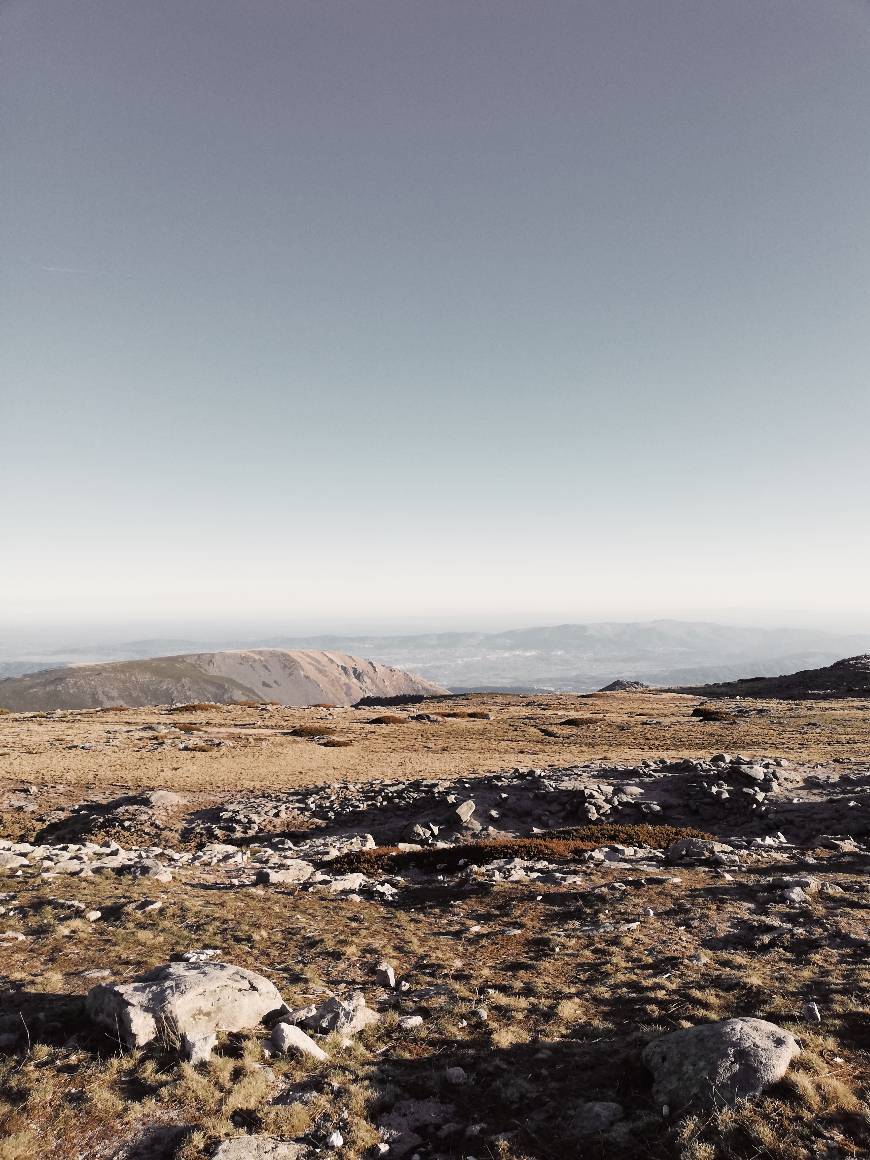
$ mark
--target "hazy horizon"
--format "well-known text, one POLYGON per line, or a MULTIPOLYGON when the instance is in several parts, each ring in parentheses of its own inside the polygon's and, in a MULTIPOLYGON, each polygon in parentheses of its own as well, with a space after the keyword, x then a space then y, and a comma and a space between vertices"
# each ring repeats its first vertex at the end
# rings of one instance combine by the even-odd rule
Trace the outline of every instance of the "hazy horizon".
POLYGON ((0 622, 30 630, 115 624, 530 625, 592 620, 715 619, 701 610, 725 610, 732 623, 869 625, 870 221, 870 8, 850 1, 600 0, 338 3, 135 0, 9 0, 0 11, 0 89, 3 174, 0 463, 7 495, 0 516, 0 622))

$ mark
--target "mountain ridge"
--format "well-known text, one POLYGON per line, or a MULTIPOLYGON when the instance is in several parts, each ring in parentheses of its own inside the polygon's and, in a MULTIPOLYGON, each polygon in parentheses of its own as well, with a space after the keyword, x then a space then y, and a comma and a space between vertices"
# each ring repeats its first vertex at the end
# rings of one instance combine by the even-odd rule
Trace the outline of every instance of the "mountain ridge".
POLYGON ((393 667, 337 651, 313 650, 253 649, 192 653, 173 656, 72 665, 0 680, 0 706, 13 711, 102 708, 118 705, 140 706, 187 701, 241 702, 246 701, 274 701, 291 707, 317 703, 351 704, 365 696, 416 693, 438 694, 446 691, 438 685, 393 667))
POLYGON ((817 699, 839 697, 870 697, 870 653, 839 660, 827 666, 769 677, 754 676, 733 681, 677 688, 671 691, 718 697, 754 697, 776 699, 817 699))

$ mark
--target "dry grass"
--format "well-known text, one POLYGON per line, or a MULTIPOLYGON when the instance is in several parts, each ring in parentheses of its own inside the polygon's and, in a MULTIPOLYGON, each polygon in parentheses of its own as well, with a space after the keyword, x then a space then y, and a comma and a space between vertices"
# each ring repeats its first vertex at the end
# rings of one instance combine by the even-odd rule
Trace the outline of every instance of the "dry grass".
MULTIPOLYGON (((370 729, 358 709, 332 709, 329 724, 354 744, 348 747, 300 747, 288 733, 298 726, 324 726, 311 718, 324 710, 248 707, 227 704, 197 711, 197 720, 231 739, 233 744, 197 754, 156 746, 144 749, 135 727, 167 721, 163 711, 151 709, 92 711, 64 715, 4 716, 0 725, 0 785, 4 776, 15 786, 23 779, 39 786, 64 784, 100 791, 169 786, 181 792, 204 793, 370 780, 374 768, 382 778, 473 776, 516 766, 570 765, 603 758, 628 765, 650 757, 703 756, 717 749, 805 761, 856 761, 868 758, 866 701, 758 702, 765 714, 741 715, 736 725, 701 721, 691 715, 699 698, 675 694, 617 693, 585 696, 565 695, 532 698, 487 694, 449 700, 450 712, 491 714, 491 720, 457 716, 442 730, 408 719, 401 729, 370 729), (69 731, 90 749, 69 749, 69 731), (558 727, 572 716, 584 721, 583 727, 558 727), (651 717, 662 724, 645 724, 651 717)), ((421 712, 443 715, 444 702, 436 698, 420 703, 421 712)))
MULTIPOLYGON (((54 903, 56 884, 10 879, 28 942, 0 947, 0 1032, 27 1027, 13 1050, 0 1051, 0 1159, 66 1160, 84 1149, 101 1158, 145 1123, 177 1126, 176 1160, 200 1159, 217 1140, 248 1130, 319 1142, 336 1126, 346 1138, 348 1160, 367 1155, 378 1110, 405 1096, 440 1098, 455 1104, 458 1123, 487 1123, 473 1155, 511 1160, 711 1160, 798 1160, 823 1154, 824 1140, 834 1139, 843 1158, 864 1155, 868 1146, 860 1090, 867 1063, 860 1025, 860 958, 837 948, 860 934, 865 912, 850 894, 832 917, 811 911, 793 936, 761 951, 732 924, 740 885, 725 886, 712 870, 682 868, 679 894, 662 873, 629 878, 630 890, 615 890, 613 873, 585 866, 582 888, 569 891, 536 883, 459 890, 407 887, 397 905, 297 892, 291 908, 283 891, 242 889, 200 890, 179 880, 157 887, 146 881, 95 878, 65 881, 62 894, 105 911, 97 924, 65 921, 54 903), (327 1042, 332 1058, 323 1065, 263 1057, 264 1033, 222 1037, 212 1064, 194 1070, 157 1047, 129 1054, 88 1028, 78 1000, 90 984, 82 973, 100 966, 126 978, 192 946, 208 946, 272 979, 292 1006, 359 987, 383 1018, 360 1042, 345 1050, 336 1035, 327 1042), (665 1121, 655 1114, 639 1052, 650 1036, 671 1028, 736 1014, 771 1018, 795 1031, 805 1050, 785 1082, 760 1100, 712 1117, 665 1121), (616 1099, 634 1124, 628 1138, 577 1143, 570 1136, 570 1106, 582 1099, 616 1099), (409 983, 408 991, 386 992, 375 983, 375 966, 385 957, 409 983), (818 999, 826 1020, 820 1033, 796 1023, 807 997, 818 999), (147 914, 116 906, 156 894, 164 900, 163 910, 147 914), (445 1084, 444 1069, 463 1066, 472 1080, 460 1089, 445 1084), (398 1033, 397 1018, 422 1013, 425 1026, 414 1034, 398 1033), (825 939, 810 938, 814 921, 824 923, 825 939), (628 930, 648 909, 656 916, 628 930)), ((464 1154, 461 1135, 439 1147, 464 1154)))

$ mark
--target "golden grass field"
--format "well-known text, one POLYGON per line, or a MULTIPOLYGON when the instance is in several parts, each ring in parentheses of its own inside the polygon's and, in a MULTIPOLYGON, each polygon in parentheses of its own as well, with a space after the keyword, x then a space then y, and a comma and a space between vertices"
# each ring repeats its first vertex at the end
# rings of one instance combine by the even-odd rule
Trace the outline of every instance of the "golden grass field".
POLYGON ((0 779, 46 786, 62 784, 72 789, 168 787, 184 792, 224 792, 242 789, 277 789, 339 781, 465 776, 513 767, 562 766, 601 759, 629 764, 648 757, 700 756, 719 750, 813 762, 849 762, 870 759, 870 701, 752 702, 752 714, 734 724, 704 722, 690 714, 701 699, 677 694, 605 694, 544 696, 484 695, 430 700, 398 715, 487 713, 490 720, 447 715, 438 723, 369 724, 383 710, 214 707, 173 714, 150 709, 85 711, 62 715, 12 715, 0 718, 0 779), (205 752, 183 751, 171 746, 153 747, 153 738, 139 732, 143 725, 194 726, 198 732, 228 741, 227 747, 205 752), (347 747, 325 746, 314 739, 289 735, 294 728, 320 722, 332 737, 351 741, 347 747))

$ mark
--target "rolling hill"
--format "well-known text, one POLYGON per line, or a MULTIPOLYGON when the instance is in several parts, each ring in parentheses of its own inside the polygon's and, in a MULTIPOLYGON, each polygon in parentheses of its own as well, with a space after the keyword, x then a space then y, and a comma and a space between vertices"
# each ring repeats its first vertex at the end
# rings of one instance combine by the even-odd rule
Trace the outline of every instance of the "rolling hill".
POLYGON ((825 667, 801 670, 790 674, 768 677, 759 676, 732 681, 679 688, 675 691, 713 697, 751 697, 781 699, 818 699, 838 697, 851 698, 870 697, 870 655, 861 655, 840 660, 825 667))
POLYGON ((98 708, 116 705, 140 706, 178 702, 209 701, 224 703, 247 701, 272 701, 291 706, 325 703, 347 705, 367 696, 391 696, 403 694, 437 694, 445 691, 440 686, 395 668, 339 652, 308 650, 255 649, 198 653, 50 669, 20 677, 0 680, 0 707, 15 711, 98 708))

